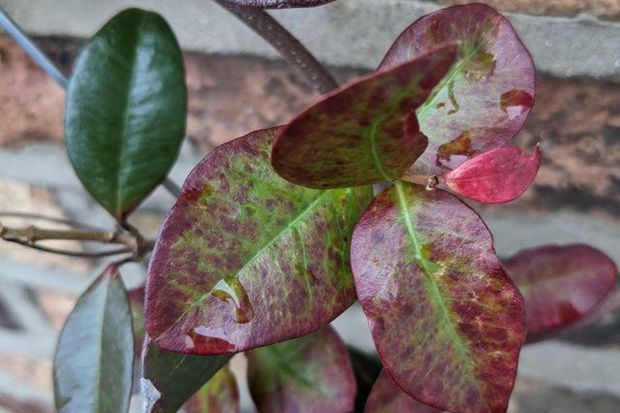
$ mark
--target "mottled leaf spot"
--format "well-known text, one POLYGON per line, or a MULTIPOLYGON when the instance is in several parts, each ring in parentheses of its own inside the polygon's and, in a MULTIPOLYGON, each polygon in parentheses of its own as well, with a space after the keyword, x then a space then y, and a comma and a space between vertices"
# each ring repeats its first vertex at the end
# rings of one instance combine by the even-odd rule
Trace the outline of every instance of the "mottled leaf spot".
POLYGON ((532 95, 526 91, 514 89, 502 94, 500 100, 500 107, 507 115, 510 120, 512 120, 519 116, 525 111, 530 109, 534 104, 534 99, 532 95))
POLYGON ((229 302, 234 306, 236 321, 239 323, 247 323, 253 318, 254 314, 253 309, 246 290, 238 279, 234 277, 225 277, 217 282, 211 291, 212 295, 222 300, 229 302))
POLYGON ((455 168, 473 155, 473 150, 471 144, 471 133, 469 130, 465 130, 454 140, 442 145, 437 149, 436 156, 436 165, 441 167, 441 168, 450 170, 455 168))
POLYGON ((492 8, 483 4, 469 4, 446 8, 418 19, 398 37, 386 55, 378 69, 394 67, 446 43, 456 43, 460 46, 458 56, 450 71, 416 112, 422 133, 428 137, 429 143, 425 151, 410 169, 412 175, 435 175, 442 176, 472 156, 506 145, 522 127, 533 104, 535 83, 535 72, 532 59, 508 20, 492 8), (450 151, 449 145, 468 134, 470 150, 450 151))

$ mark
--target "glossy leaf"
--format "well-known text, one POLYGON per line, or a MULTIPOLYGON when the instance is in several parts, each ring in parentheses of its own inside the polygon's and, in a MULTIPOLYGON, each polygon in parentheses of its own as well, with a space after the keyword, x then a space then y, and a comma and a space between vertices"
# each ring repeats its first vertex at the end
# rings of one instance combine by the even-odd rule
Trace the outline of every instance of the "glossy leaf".
POLYGON ((528 338, 553 331, 576 322, 596 308, 614 288, 618 279, 618 272, 616 266, 603 252, 586 245, 578 244, 574 245, 560 246, 551 245, 525 250, 504 261, 503 265, 507 273, 513 278, 523 295, 526 302, 528 338))
POLYGON ((355 397, 354 410, 355 413, 363 413, 369 395, 374 384, 382 370, 382 366, 377 356, 369 354, 352 347, 348 347, 349 355, 356 381, 357 392, 355 397))
POLYGON ((89 41, 78 59, 68 90, 65 125, 66 143, 69 157, 81 182, 92 196, 117 219, 121 220, 137 206, 165 176, 177 157, 184 134, 187 103, 182 55, 173 33, 162 17, 154 13, 136 9, 128 9, 115 16, 89 41))
POLYGON ((415 173, 441 175, 456 167, 468 158, 506 144, 522 127, 534 103, 535 73, 532 59, 508 20, 489 6, 477 3, 446 8, 422 17, 405 30, 397 39, 386 55, 378 69, 394 67, 429 51, 443 44, 457 42, 459 46, 459 56, 454 66, 426 102, 416 111, 421 131, 429 138, 429 144, 425 152, 412 168, 415 173))
POLYGON ((313 7, 322 5, 333 1, 335 0, 224 0, 231 3, 240 4, 238 5, 247 6, 271 9, 293 8, 306 7, 313 7))
POLYGON ((421 133, 413 110, 425 101, 433 88, 449 70, 455 58, 456 47, 448 45, 393 68, 366 76, 332 93, 296 117, 280 133, 273 149, 272 162, 275 170, 287 180, 305 186, 317 188, 347 187, 382 182, 402 175, 424 151, 427 145, 427 138, 421 133))
POLYGON ((442 410, 423 404, 413 398, 399 388, 394 382, 387 372, 383 370, 374 384, 366 405, 364 413, 441 413, 442 410))
POLYGON ((82 295, 69 315, 60 334, 54 358, 54 384, 55 402, 58 413, 124 413, 128 411, 132 385, 133 353, 134 355, 131 311, 124 286, 115 266, 109 266, 82 295))
POLYGON ((147 340, 143 354, 143 376, 141 383, 144 401, 144 408, 143 413, 176 413, 187 400, 198 391, 230 360, 230 356, 195 356, 165 351, 153 344, 151 340, 147 340))
POLYGON ((152 256, 147 283, 146 314, 146 330, 160 347, 170 350, 196 354, 220 354, 237 352, 311 333, 330 321, 352 304, 355 296, 349 265, 349 240, 352 229, 370 199, 371 188, 318 191, 290 184, 275 173, 268 160, 277 128, 256 132, 218 147, 202 160, 185 182, 179 199, 164 223, 152 256))
POLYGON ((519 197, 527 190, 534 180, 540 166, 541 160, 540 149, 536 148, 533 154, 529 154, 513 146, 504 146, 476 156, 467 160, 446 175, 444 181, 447 186, 457 193, 482 203, 492 204, 509 202, 519 197))
POLYGON ((186 413, 239 413, 240 408, 239 395, 236 379, 227 365, 221 369, 186 403, 185 407, 186 413))
POLYGON ((351 260, 358 298, 369 323, 374 342, 384 367, 403 390, 421 402, 444 410, 489 413, 505 411, 514 382, 520 348, 525 337, 525 326, 523 300, 519 292, 504 272, 494 252, 492 236, 478 215, 454 196, 440 190, 428 191, 420 187, 397 182, 394 187, 385 190, 375 198, 355 229, 351 249, 351 260))
POLYGON ((347 351, 345 345, 331 327, 326 327, 315 334, 254 350, 248 353, 248 381, 251 395, 260 413, 287 412, 322 413, 349 413, 353 407, 356 390, 355 379, 347 351))

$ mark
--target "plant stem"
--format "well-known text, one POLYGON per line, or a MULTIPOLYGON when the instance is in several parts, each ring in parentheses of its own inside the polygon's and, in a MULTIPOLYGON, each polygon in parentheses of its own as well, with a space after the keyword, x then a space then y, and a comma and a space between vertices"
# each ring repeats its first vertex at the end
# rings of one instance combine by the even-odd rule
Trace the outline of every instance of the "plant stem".
MULTIPOLYGON (((0 26, 20 47, 33 61, 38 66, 66 92, 68 88, 68 79, 60 70, 41 50, 11 17, 0 7, 0 26)), ((166 177, 164 181, 164 186, 173 196, 177 197, 179 193, 175 193, 170 189, 179 186, 167 177, 166 177)))
POLYGON ((96 258, 127 253, 132 253, 135 260, 141 259, 154 245, 154 241, 148 241, 143 239, 136 229, 132 227, 130 232, 117 232, 86 229, 46 229, 31 225, 22 227, 5 226, 0 221, 0 239, 26 246, 39 250, 52 253, 77 257, 96 258), (106 251, 91 252, 75 251, 69 251, 35 244, 39 241, 47 240, 69 240, 81 242, 96 242, 106 244, 118 244, 124 247, 106 251))
POLYGON ((275 48, 288 62, 302 73, 320 93, 324 94, 337 88, 338 84, 331 75, 303 45, 293 35, 266 12, 258 8, 246 6, 241 6, 236 4, 230 3, 225 0, 213 0, 218 4, 233 14, 275 48))
POLYGON ((434 175, 433 176, 417 175, 406 173, 398 180, 402 181, 415 184, 424 186, 428 190, 432 190, 436 188, 440 183, 440 178, 434 175))
POLYGON ((54 254, 74 257, 83 258, 101 258, 116 255, 128 253, 133 252, 128 248, 121 248, 107 251, 93 252, 71 251, 54 248, 40 245, 31 245, 21 241, 22 240, 7 240, 5 241, 16 243, 37 250, 54 254))
POLYGON ((79 229, 46 229, 31 225, 23 227, 14 227, 6 226, 0 223, 0 238, 7 240, 15 240, 22 241, 28 245, 32 245, 38 241, 47 240, 71 240, 84 242, 89 241, 111 244, 121 244, 132 247, 135 243, 135 238, 133 235, 123 232, 102 231, 79 229))

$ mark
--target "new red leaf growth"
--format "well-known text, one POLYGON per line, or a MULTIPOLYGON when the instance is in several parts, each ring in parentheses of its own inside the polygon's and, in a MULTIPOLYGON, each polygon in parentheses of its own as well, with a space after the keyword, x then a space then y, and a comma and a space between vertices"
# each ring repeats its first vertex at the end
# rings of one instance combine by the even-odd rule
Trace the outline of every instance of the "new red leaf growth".
POLYGON ((445 184, 455 192, 482 203, 492 204, 509 202, 521 196, 533 182, 539 168, 541 160, 540 150, 537 146, 533 154, 529 154, 513 146, 505 146, 484 153, 467 160, 455 169, 449 172, 444 179, 445 184))
POLYGON ((618 272, 616 266, 603 252, 586 245, 574 245, 560 246, 550 245, 522 251, 503 262, 503 266, 516 283, 523 295, 526 302, 528 338, 533 338, 573 324, 596 308, 614 288, 618 279, 618 272))

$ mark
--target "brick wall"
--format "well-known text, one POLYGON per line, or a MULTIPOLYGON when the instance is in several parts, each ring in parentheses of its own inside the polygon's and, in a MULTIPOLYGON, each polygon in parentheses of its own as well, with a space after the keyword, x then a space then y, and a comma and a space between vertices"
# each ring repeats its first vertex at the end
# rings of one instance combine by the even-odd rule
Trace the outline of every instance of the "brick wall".
MULTIPOLYGON (((509 254, 524 247, 548 243, 586 242, 603 249, 620 264, 620 22, 620 0, 566 1, 496 1, 488 2, 513 13, 509 16, 532 51, 539 70, 537 102, 524 130, 515 142, 527 149, 542 141, 543 165, 533 187, 519 200, 507 206, 480 208, 495 235, 499 253, 509 254)), ((162 10, 187 48, 186 61, 189 101, 188 136, 198 149, 186 146, 172 176, 179 183, 204 152, 216 145, 254 129, 285 123, 292 115, 318 97, 309 86, 253 34, 208 2, 183 1, 184 7, 161 0, 90 2, 67 0, 50 3, 41 0, 0 0, 0 4, 37 37, 40 45, 67 74, 83 40, 120 7, 130 4, 162 10)), ((0 211, 44 212, 110 227, 112 221, 84 195, 64 155, 62 144, 64 92, 42 74, 10 40, 0 34, 0 211)), ((35 399, 39 410, 48 411, 51 402, 50 355, 54 345, 53 334, 57 331, 75 296, 99 264, 59 258, 0 244, 0 283, 16 293, 0 295, 2 325, 11 325, 16 312, 35 327, 22 331, 0 329, 0 411, 40 411, 16 406, 14 399, 35 399), (3 394, 13 394, 11 402, 3 394)), ((273 14, 305 41, 342 81, 371 69, 398 32, 417 16, 454 1, 427 2, 408 0, 341 0, 321 9, 278 11, 273 14)), ((571 345, 550 343, 524 351, 520 384, 512 410, 522 412, 562 405, 566 411, 611 412, 620 400, 620 354, 616 349, 586 350, 571 345), (571 359, 585 359, 577 368, 571 359)), ((135 224, 153 234, 173 201, 168 194, 158 190, 135 216, 135 224)), ((344 336, 364 346, 370 346, 363 321, 354 310, 337 324, 344 336)), ((143 274, 143 268, 135 267, 123 274, 137 282, 143 274)))

